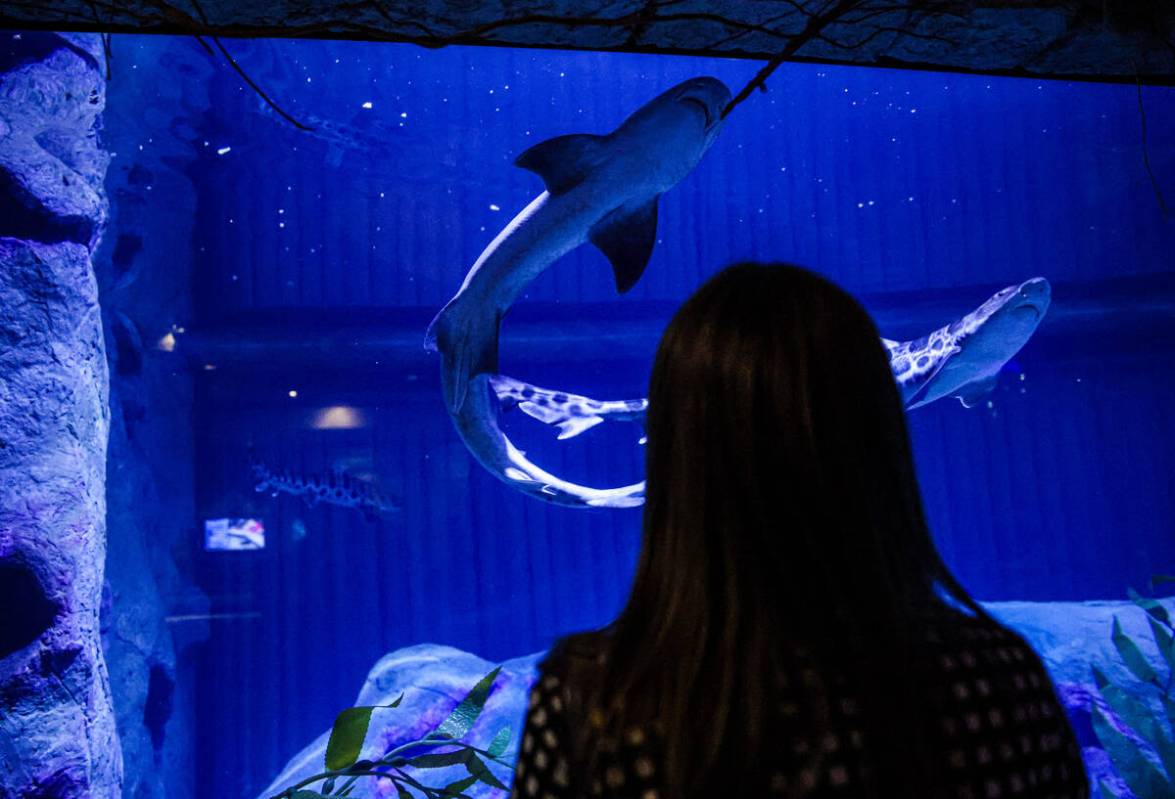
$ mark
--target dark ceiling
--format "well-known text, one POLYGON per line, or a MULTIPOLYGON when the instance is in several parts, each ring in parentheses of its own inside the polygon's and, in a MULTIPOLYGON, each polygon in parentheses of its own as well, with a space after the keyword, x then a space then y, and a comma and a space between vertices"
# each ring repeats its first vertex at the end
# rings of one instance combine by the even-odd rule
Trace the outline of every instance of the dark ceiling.
POLYGON ((561 0, 413 0, 397 3, 374 0, 83 0, 0 0, 0 27, 265 37, 322 37, 406 41, 422 45, 475 44, 724 55, 768 59, 773 57, 841 63, 1168 84, 1175 83, 1175 3, 1170 0, 1054 0, 1045 3, 1010 0, 765 0, 561 0))

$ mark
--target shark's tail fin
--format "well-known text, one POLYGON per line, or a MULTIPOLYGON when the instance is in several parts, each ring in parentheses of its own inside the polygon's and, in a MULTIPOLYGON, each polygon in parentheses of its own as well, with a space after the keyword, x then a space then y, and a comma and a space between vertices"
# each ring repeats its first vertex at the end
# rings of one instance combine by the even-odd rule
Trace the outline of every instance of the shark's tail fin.
POLYGON ((479 308, 468 309, 468 303, 458 304, 456 297, 438 313, 427 330, 424 345, 426 350, 440 352, 442 356, 442 383, 446 404, 451 413, 456 413, 463 406, 471 379, 481 373, 495 374, 498 367, 498 336, 500 319, 496 312, 485 313, 479 308))

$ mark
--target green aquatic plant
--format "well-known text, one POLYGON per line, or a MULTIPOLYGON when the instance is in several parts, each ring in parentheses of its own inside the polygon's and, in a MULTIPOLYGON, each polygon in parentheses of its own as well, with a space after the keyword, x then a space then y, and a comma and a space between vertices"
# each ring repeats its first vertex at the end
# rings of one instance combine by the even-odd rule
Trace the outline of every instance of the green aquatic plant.
POLYGON ((509 727, 499 729, 486 749, 481 749, 463 740, 481 714, 493 683, 501 670, 499 666, 481 679, 440 724, 422 738, 396 746, 375 759, 359 759, 373 712, 377 709, 394 709, 401 704, 403 693, 388 705, 351 707, 338 714, 329 737, 322 772, 306 778, 274 795, 271 799, 320 799, 349 796, 360 779, 369 778, 391 782, 399 799, 469 799, 465 792, 480 782, 501 791, 508 788, 490 768, 491 763, 511 771, 514 765, 502 758, 509 746, 512 733, 509 727), (464 766, 467 775, 440 787, 426 785, 422 772, 448 769, 464 766))
MULTIPOLYGON (((1165 675, 1154 667, 1133 639, 1124 632, 1116 615, 1111 628, 1112 642, 1126 668, 1144 688, 1144 693, 1115 684, 1100 669, 1092 668, 1095 684, 1106 709, 1095 703, 1091 709, 1093 729, 1118 774, 1132 793, 1140 799, 1175 799, 1175 628, 1171 613, 1159 600, 1142 596, 1132 589, 1129 593, 1132 601, 1145 612, 1151 635, 1165 665, 1165 675)), ((1104 798, 1120 796, 1103 779, 1098 786, 1104 798)), ((1175 582, 1175 576, 1152 577, 1151 586, 1175 582)))

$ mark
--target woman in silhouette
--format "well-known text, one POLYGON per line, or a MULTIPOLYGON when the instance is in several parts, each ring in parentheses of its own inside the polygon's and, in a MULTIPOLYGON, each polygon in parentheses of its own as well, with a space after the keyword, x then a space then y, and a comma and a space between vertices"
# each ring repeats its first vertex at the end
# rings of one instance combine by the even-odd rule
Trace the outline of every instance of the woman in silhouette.
POLYGON ((515 797, 842 797, 1086 797, 1089 789, 1075 739, 1040 660, 1020 637, 992 619, 951 575, 933 544, 923 513, 900 398, 878 333, 868 315, 847 293, 811 272, 785 265, 742 264, 719 273, 678 311, 661 342, 651 376, 643 544, 630 599, 620 616, 604 630, 564 638, 546 659, 532 692, 513 789, 515 797))

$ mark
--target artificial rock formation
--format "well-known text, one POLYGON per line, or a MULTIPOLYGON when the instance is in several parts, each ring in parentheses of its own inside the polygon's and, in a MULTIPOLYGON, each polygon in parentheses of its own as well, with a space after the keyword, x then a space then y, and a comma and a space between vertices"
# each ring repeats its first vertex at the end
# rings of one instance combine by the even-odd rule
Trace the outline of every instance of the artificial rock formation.
POLYGON ((0 797, 59 799, 120 797, 121 759, 99 633, 99 615, 105 548, 105 460, 109 421, 105 351, 91 257, 107 215, 102 183, 108 159, 96 140, 98 119, 104 105, 105 59, 98 35, 7 34, 0 44, 0 610, 0 797))
MULTIPOLYGON (((1152 689, 1137 682, 1123 663, 1111 640, 1112 618, 1118 617, 1124 631, 1138 642, 1145 657, 1159 673, 1165 673, 1164 660, 1153 644, 1143 610, 1127 602, 1042 603, 1008 602, 986 604, 988 611, 1022 635, 1041 656, 1070 715, 1082 747, 1092 785, 1104 782, 1119 796, 1130 796, 1126 785, 1119 779, 1093 734, 1089 719, 1093 705, 1110 713, 1094 688, 1091 667, 1097 667, 1118 685, 1125 687, 1160 714, 1152 689)), ((490 662, 449 647, 422 644, 386 655, 374 666, 358 696, 355 705, 386 705, 404 693, 403 703, 396 709, 375 711, 362 754, 363 759, 374 759, 399 744, 421 737, 436 726, 475 683, 495 666, 490 662)), ((506 759, 516 759, 528 691, 535 678, 542 653, 502 663, 502 672, 468 740, 483 748, 504 725, 515 730, 506 759)), ((329 732, 322 735, 293 758, 258 799, 265 799, 309 776, 322 771, 329 732)), ((363 799, 387 796, 383 788, 371 779, 361 780, 352 796, 363 799)), ((448 774, 426 772, 428 784, 443 785, 464 775, 459 768, 448 774)), ((465 792, 472 797, 499 797, 502 793, 480 783, 465 792)))

